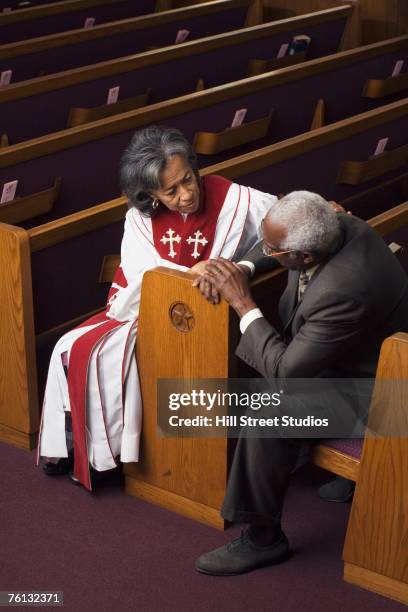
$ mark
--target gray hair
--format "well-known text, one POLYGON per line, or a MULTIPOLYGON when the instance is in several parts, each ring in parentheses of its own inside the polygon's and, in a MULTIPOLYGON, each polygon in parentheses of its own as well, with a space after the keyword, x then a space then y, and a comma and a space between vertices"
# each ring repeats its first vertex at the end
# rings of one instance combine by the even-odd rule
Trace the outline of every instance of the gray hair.
POLYGON ((155 126, 151 126, 136 132, 121 158, 119 167, 120 183, 122 190, 128 198, 130 207, 135 207, 147 216, 152 216, 155 211, 152 206, 151 192, 160 188, 160 175, 171 156, 180 155, 185 158, 198 178, 198 168, 196 155, 191 145, 178 129, 155 126))
POLYGON ((269 211, 266 217, 269 223, 283 225, 287 230, 287 235, 279 246, 283 250, 294 250, 306 253, 313 253, 323 256, 328 255, 335 251, 341 234, 340 222, 337 214, 326 200, 318 194, 306 191, 295 191, 288 194, 274 204, 269 211))

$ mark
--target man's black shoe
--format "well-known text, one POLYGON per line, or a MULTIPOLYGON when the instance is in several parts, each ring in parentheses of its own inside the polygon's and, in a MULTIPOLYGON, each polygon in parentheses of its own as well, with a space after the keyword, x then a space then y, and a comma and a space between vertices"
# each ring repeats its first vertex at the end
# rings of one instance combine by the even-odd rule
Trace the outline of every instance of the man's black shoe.
POLYGON ((211 575, 228 576, 245 573, 261 567, 280 563, 288 559, 290 553, 288 540, 284 534, 272 546, 257 546, 250 539, 247 531, 241 533, 241 536, 230 543, 200 556, 196 562, 196 568, 199 572, 211 575))
POLYGON ((51 462, 47 462, 43 464, 42 468, 44 473, 49 476, 55 476, 67 474, 72 470, 73 466, 73 456, 71 455, 66 458, 61 458, 55 463, 51 462))
POLYGON ((353 481, 338 476, 336 479, 322 486, 318 490, 319 497, 325 501, 341 503, 345 503, 350 501, 353 499, 355 484, 353 481))

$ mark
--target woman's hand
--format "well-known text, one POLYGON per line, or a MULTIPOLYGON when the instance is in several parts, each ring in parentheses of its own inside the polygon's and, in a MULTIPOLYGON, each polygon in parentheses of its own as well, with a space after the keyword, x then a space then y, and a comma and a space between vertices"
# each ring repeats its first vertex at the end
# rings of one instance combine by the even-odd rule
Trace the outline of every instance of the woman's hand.
POLYGON ((205 260, 197 263, 190 268, 190 273, 193 274, 203 274, 205 271, 207 263, 207 260, 205 260))
POLYGON ((218 292, 212 284, 212 283, 205 279, 203 275, 204 275, 208 263, 208 259, 204 261, 201 261, 192 266, 188 272, 190 274, 196 277, 193 283, 193 287, 198 287, 201 293, 206 300, 213 304, 219 303, 220 298, 218 292))
POLYGON ((347 213, 348 215, 352 215, 351 211, 346 211, 346 210, 343 206, 338 203, 334 201, 329 201, 329 204, 333 210, 337 213, 347 213))

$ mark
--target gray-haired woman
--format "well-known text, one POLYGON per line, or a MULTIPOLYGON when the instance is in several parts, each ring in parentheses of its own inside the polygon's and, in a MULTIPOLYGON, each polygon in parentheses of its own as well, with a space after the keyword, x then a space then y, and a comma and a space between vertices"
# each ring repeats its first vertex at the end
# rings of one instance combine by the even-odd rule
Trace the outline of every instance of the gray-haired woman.
POLYGON ((186 272, 200 273, 209 258, 222 257, 236 261, 259 240, 261 221, 276 197, 235 184, 222 177, 209 175, 200 178, 195 153, 180 131, 153 126, 136 133, 122 157, 120 164, 120 183, 129 203, 121 249, 121 261, 110 290, 106 311, 65 335, 57 343, 51 359, 45 396, 39 446, 39 456, 51 458, 44 466, 44 471, 50 475, 65 473, 72 468, 65 428, 66 413, 72 412, 75 463, 74 478, 91 490, 89 465, 100 472, 116 466, 117 457, 123 462, 138 462, 142 414, 142 405, 134 347, 143 273, 160 265, 186 272), (63 369, 68 366, 68 377, 63 369))

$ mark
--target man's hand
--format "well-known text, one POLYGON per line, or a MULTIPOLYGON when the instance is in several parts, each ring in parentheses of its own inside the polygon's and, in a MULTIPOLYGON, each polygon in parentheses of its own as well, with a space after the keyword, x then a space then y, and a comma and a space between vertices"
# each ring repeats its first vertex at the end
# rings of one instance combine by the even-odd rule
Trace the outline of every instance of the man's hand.
POLYGON ((216 290, 238 314, 241 317, 249 311, 257 307, 251 296, 247 275, 240 266, 227 260, 219 258, 220 259, 211 260, 207 263, 204 274, 200 278, 193 282, 193 286, 199 286, 202 294, 208 299, 206 292, 216 290))

